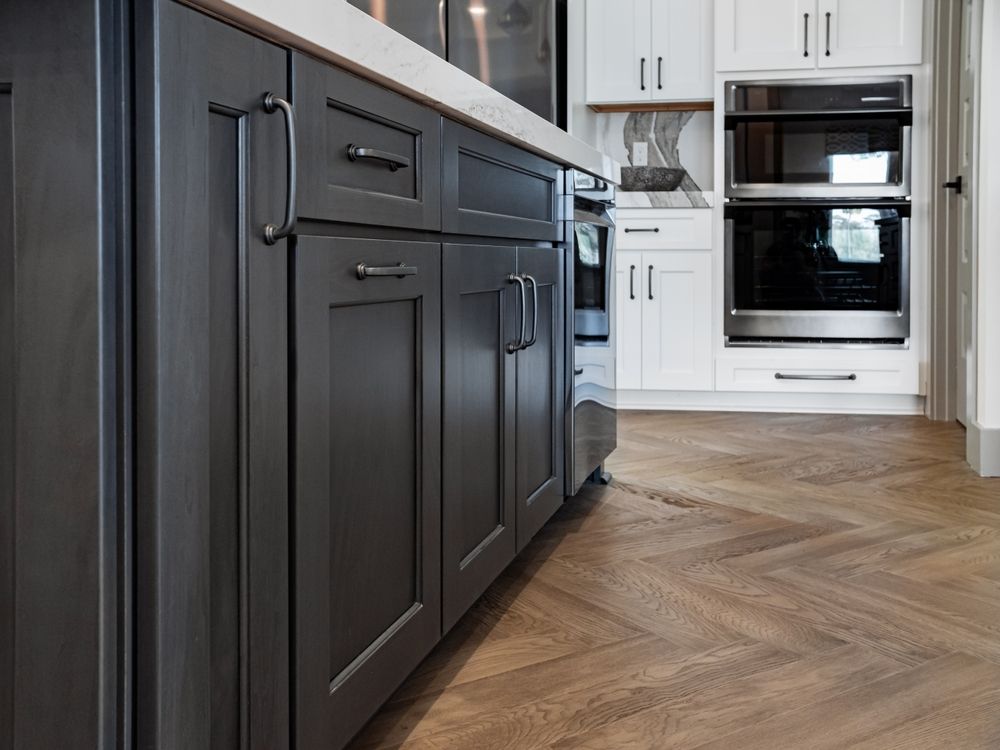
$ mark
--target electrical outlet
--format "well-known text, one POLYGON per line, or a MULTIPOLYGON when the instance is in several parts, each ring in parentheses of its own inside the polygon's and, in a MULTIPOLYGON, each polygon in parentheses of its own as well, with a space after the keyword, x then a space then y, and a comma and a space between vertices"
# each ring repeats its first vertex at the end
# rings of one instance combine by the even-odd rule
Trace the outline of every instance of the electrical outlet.
POLYGON ((634 142, 632 148, 632 166, 637 167, 643 167, 648 165, 648 142, 634 142))

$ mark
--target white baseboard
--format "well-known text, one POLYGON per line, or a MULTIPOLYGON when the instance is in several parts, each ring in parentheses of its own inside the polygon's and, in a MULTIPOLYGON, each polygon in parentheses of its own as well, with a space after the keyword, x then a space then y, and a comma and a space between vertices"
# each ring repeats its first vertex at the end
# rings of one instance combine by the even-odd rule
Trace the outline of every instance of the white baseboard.
POLYGON ((987 477, 1000 477, 1000 428, 987 428, 972 420, 967 427, 967 439, 966 444, 967 460, 974 470, 982 476, 987 477))
POLYGON ((910 415, 924 415, 924 396, 884 394, 830 394, 653 391, 619 390, 616 395, 618 409, 765 412, 910 415))

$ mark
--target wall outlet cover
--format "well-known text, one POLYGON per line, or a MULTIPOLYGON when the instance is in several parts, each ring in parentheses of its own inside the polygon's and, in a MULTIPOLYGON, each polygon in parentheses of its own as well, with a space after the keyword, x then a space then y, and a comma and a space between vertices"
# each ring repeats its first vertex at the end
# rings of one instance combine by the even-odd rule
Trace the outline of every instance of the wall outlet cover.
POLYGON ((637 141, 632 144, 632 166, 640 167, 648 165, 648 142, 642 141, 637 141))

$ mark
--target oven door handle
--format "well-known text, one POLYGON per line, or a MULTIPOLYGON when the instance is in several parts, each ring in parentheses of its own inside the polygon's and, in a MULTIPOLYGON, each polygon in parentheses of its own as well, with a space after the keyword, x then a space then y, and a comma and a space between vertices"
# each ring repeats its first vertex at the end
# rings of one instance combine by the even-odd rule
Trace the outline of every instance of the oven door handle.
POLYGON ((857 377, 856 373, 844 374, 789 374, 780 372, 776 372, 774 376, 776 380, 822 381, 856 381, 857 377))

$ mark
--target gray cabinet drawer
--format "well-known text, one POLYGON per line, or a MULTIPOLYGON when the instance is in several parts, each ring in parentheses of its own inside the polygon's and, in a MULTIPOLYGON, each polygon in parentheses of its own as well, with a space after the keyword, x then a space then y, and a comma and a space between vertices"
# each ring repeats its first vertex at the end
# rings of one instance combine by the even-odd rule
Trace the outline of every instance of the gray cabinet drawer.
POLYGON ((563 237, 563 224, 558 209, 561 184, 561 168, 553 163, 491 137, 448 120, 443 121, 442 229, 446 232, 470 235, 561 241, 563 237))
POLYGON ((293 93, 299 131, 298 152, 299 178, 299 215, 304 218, 433 230, 440 229, 440 114, 402 96, 336 68, 296 53, 292 55, 293 93))

